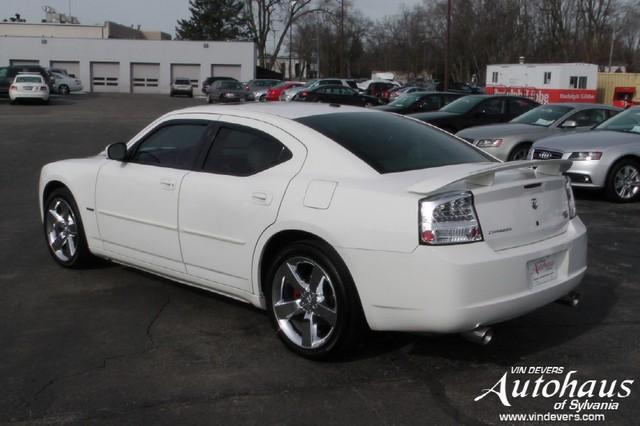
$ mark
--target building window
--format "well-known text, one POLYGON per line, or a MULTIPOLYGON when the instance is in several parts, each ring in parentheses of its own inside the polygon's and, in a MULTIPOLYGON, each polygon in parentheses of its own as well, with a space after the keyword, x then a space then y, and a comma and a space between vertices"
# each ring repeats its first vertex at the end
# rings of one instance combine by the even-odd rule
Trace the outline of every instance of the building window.
POLYGON ((577 84, 578 78, 579 77, 573 76, 570 77, 569 87, 573 89, 575 89, 577 88, 577 84))
POLYGON ((498 83, 498 76, 499 76, 498 72, 493 72, 492 75, 492 83, 498 83))
POLYGON ((569 87, 575 89, 586 89, 587 85, 587 77, 585 76, 571 76, 570 79, 569 87))
POLYGON ((587 87, 587 77, 585 76, 580 76, 578 80, 578 88, 582 89, 586 89, 587 87))
POLYGON ((551 80, 551 72, 545 72, 544 75, 544 83, 545 85, 550 84, 551 80))

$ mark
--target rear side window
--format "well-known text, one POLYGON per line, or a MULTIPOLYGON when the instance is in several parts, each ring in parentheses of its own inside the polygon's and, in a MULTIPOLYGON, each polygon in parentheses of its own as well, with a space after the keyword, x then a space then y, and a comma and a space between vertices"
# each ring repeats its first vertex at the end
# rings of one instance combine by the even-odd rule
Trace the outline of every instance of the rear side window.
POLYGON ((134 153, 130 161, 143 164, 182 169, 188 169, 192 167, 198 155, 200 144, 207 129, 207 124, 186 123, 184 124, 178 124, 166 125, 161 127, 137 145, 134 153))
POLYGON ((249 176, 271 168, 290 159, 292 155, 290 151, 279 142, 261 133, 243 129, 222 127, 219 131, 205 161, 203 171, 236 176, 249 176))
POLYGON ((391 114, 362 112, 328 114, 305 117, 295 120, 326 136, 345 148, 381 174, 400 172, 465 163, 497 161, 479 150, 460 140, 420 122, 391 114))

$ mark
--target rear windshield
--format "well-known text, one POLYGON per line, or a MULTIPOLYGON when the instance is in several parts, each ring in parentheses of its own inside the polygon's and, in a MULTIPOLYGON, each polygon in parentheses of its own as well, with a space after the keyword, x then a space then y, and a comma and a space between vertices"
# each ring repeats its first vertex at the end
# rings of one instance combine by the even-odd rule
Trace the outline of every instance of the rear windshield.
POLYGON ((493 161, 497 161, 469 144, 420 122, 392 114, 364 112, 349 112, 310 116, 295 120, 323 134, 348 150, 381 174, 423 169, 456 164, 493 161))
POLYGON ((15 81, 17 82, 15 83, 41 83, 42 81, 41 77, 33 76, 17 76, 15 81))
POLYGON ((177 79, 175 82, 175 84, 180 85, 189 85, 191 84, 189 80, 185 79, 177 79))
POLYGON ((546 127, 550 126, 557 120, 573 109, 574 107, 557 105, 544 105, 535 108, 527 112, 512 120, 513 123, 529 124, 546 127))
POLYGON ((224 89, 237 90, 241 90, 244 88, 243 87, 240 83, 232 81, 224 81, 220 82, 220 87, 224 89))

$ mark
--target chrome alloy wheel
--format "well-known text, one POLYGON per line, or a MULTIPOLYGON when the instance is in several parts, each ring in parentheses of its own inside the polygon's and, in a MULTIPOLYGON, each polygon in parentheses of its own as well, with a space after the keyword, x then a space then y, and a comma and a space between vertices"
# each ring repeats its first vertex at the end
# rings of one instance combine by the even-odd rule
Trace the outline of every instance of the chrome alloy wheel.
POLYGON ((625 165, 619 169, 614 178, 614 187, 617 195, 622 199, 627 200, 633 198, 640 190, 640 171, 632 165, 625 165))
POLYGON ((74 258, 78 248, 79 239, 78 228, 76 218, 72 208, 66 200, 56 197, 49 204, 45 213, 45 221, 47 241, 54 255, 62 262, 68 262, 74 258))
POLYGON ((294 257, 288 259, 279 267, 274 276, 272 296, 272 306, 279 328, 292 343, 304 349, 312 349, 322 346, 330 337, 334 331, 337 321, 337 308, 336 291, 326 271, 311 259, 300 257, 294 257))

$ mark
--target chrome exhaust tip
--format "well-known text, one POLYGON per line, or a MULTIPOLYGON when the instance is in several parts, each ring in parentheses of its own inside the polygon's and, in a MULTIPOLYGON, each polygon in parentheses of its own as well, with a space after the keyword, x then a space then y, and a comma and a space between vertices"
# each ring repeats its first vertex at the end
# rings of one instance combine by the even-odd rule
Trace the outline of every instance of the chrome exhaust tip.
POLYGON ((565 305, 574 308, 578 306, 580 302, 580 295, 578 292, 572 291, 566 295, 556 301, 557 303, 565 305))
POLYGON ((483 346, 487 345, 492 341, 493 335, 493 329, 490 327, 479 327, 475 329, 467 332, 461 333, 461 336, 465 339, 469 341, 483 346))

